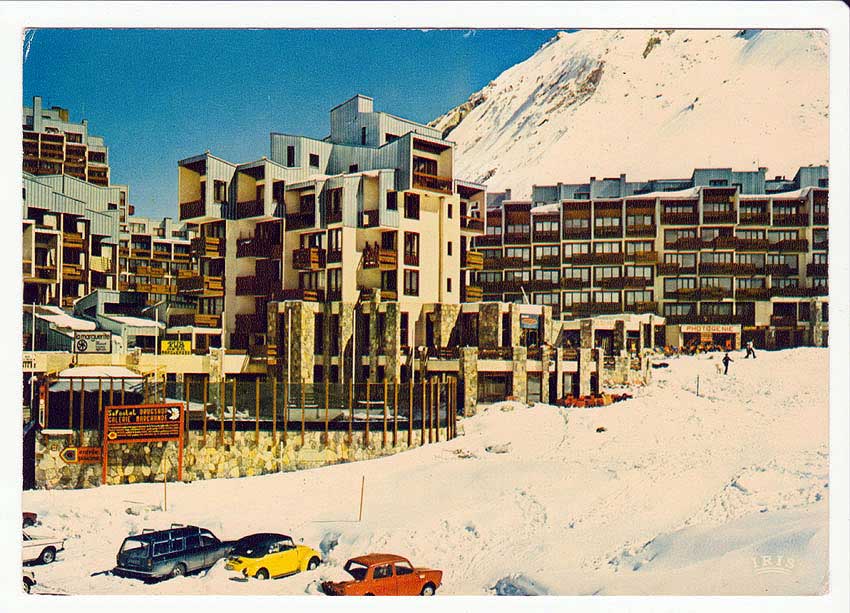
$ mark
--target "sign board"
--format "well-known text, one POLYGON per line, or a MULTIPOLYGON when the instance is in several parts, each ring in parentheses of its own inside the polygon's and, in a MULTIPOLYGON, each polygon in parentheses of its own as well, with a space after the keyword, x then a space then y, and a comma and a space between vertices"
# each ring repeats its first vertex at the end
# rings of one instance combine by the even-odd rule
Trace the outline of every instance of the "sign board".
POLYGON ((160 353, 166 355, 190 355, 192 351, 191 341, 187 340, 162 340, 160 344, 160 353))
POLYGON ((719 333, 736 334, 741 332, 741 325, 687 325, 683 324, 681 327, 681 333, 697 333, 706 334, 719 333))
POLYGON ((537 329, 539 326, 539 315, 524 314, 520 314, 520 324, 521 328, 530 329, 537 329))
POLYGON ((113 444, 178 441, 178 479, 182 480, 184 418, 184 403, 164 403, 159 404, 125 405, 104 407, 104 418, 102 459, 102 484, 106 484, 108 456, 108 445, 113 444))
POLYGON ((74 333, 73 350, 74 353, 83 354, 87 353, 104 354, 112 353, 112 335, 110 331, 82 332, 77 331, 74 333))
POLYGON ((26 372, 34 372, 37 368, 36 356, 35 353, 29 352, 23 352, 23 366, 22 370, 26 372))
POLYGON ((61 459, 68 464, 96 464, 102 462, 102 447, 66 447, 60 454, 61 459))

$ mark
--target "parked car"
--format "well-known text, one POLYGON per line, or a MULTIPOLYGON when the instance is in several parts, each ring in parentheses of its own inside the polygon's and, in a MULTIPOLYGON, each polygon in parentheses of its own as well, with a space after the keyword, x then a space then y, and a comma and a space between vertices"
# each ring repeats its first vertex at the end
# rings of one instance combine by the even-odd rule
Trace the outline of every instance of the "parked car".
POLYGON ((32 587, 37 584, 35 577, 32 571, 25 569, 24 568, 22 578, 23 576, 23 589, 26 593, 30 593, 32 587))
POLYGON ((22 532, 23 537, 22 562, 37 562, 41 564, 48 564, 54 561, 57 553, 64 550, 65 539, 49 537, 22 532))
POLYGON ((184 526, 173 523, 170 529, 156 531, 146 530, 141 534, 125 538, 116 557, 117 565, 112 572, 119 576, 150 580, 176 577, 211 567, 220 559, 227 556, 233 547, 233 542, 221 542, 210 530, 193 526, 184 526))
POLYGON ((260 533, 244 537, 236 542, 225 566, 226 569, 240 572, 245 576, 266 579, 294 574, 306 570, 314 570, 321 562, 321 556, 315 549, 302 545, 296 545, 290 536, 273 533, 260 533))
POLYGON ((441 584, 442 571, 425 568, 416 568, 405 558, 391 554, 378 554, 375 553, 349 559, 344 568, 354 579, 350 581, 336 582, 322 582, 322 589, 325 594, 332 595, 368 596, 377 595, 397 595, 401 596, 420 595, 433 595, 441 584))
POLYGON ((22 527, 25 528, 37 525, 38 521, 37 518, 37 514, 33 512, 22 512, 22 527))

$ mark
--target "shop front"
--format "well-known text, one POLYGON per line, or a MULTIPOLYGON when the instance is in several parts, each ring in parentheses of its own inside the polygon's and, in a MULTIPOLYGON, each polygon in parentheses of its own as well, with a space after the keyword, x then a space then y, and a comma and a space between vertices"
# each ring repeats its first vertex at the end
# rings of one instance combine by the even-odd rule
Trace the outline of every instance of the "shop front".
POLYGON ((676 346, 687 347, 694 347, 710 345, 728 350, 741 349, 741 324, 724 325, 706 324, 684 324, 679 326, 670 326, 672 335, 668 334, 668 341, 672 340, 676 346))

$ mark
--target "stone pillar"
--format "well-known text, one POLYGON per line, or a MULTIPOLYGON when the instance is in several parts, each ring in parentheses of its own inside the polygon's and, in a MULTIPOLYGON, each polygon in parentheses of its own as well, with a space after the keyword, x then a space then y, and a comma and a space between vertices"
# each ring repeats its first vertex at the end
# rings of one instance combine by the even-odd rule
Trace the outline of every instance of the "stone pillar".
POLYGON ((540 342, 550 345, 555 345, 558 336, 560 332, 560 322, 554 319, 552 313, 552 307, 548 305, 543 305, 542 309, 543 329, 543 337, 540 342))
POLYGON ((810 304, 810 319, 812 343, 815 347, 823 347, 823 334, 824 330, 823 317, 823 302, 816 300, 812 300, 810 304))
POLYGON ((541 401, 548 404, 552 401, 549 395, 549 385, 550 369, 552 362, 552 349, 548 346, 543 345, 541 352, 541 401))
POLYGON ((439 303, 435 304, 434 319, 434 341, 436 347, 448 347, 450 343, 451 334, 457 323, 461 308, 461 304, 445 304, 439 303))
POLYGON ((515 347, 520 346, 521 327, 520 322, 520 309, 521 305, 513 303, 509 305, 510 333, 510 346, 515 347))
POLYGON ((208 394, 208 402, 216 407, 216 412, 220 404, 220 396, 221 386, 220 384, 224 377, 224 360, 225 350, 222 348, 209 348, 208 365, 209 363, 208 372, 209 379, 208 394))
POLYGON ((400 380, 401 374, 400 333, 400 311, 398 302, 390 302, 386 303, 384 336, 383 337, 384 355, 386 356, 385 375, 386 379, 391 382, 400 380))
POLYGON ((613 332, 612 345, 612 351, 615 356, 619 355, 625 348, 625 324, 624 320, 616 320, 613 332))
POLYGON ((776 348, 776 331, 773 326, 769 326, 766 330, 765 337, 766 343, 766 347, 768 350, 772 350, 776 348))
POLYGON ((556 400, 565 397, 563 386, 563 349, 556 347, 554 350, 555 374, 556 382, 556 400))
POLYGON ((584 319, 580 321, 580 347, 589 349, 594 347, 593 323, 591 319, 584 319))
POLYGON ((279 323, 280 319, 279 312, 279 302, 275 301, 270 301, 266 306, 267 326, 266 348, 267 364, 267 374, 271 377, 279 378, 281 363, 279 359, 279 350, 281 342, 279 323))
POLYGON ((352 357, 353 331, 354 303, 345 303, 339 302, 339 308, 338 329, 333 332, 339 335, 340 359, 339 361, 340 383, 352 380, 352 357))
POLYGON ((315 359, 314 352, 314 319, 315 315, 310 303, 300 301, 286 302, 286 309, 282 323, 284 341, 280 351, 283 357, 284 369, 283 368, 284 377, 290 372, 293 383, 303 383, 312 382, 315 359), (287 338, 290 314, 291 312, 291 339, 287 338), (291 351, 291 369, 287 363, 291 351))
POLYGON ((376 291, 372 293, 372 297, 369 306, 369 380, 373 382, 377 382, 378 357, 380 353, 380 348, 379 344, 380 336, 380 331, 378 325, 378 321, 380 309, 380 292, 376 291))
POLYGON ((477 412, 478 392, 478 369, 477 365, 478 351, 478 347, 460 347, 459 371, 464 397, 463 416, 468 417, 473 415, 477 412))
POLYGON ((489 349, 494 349, 500 347, 502 332, 501 303, 493 302, 481 302, 479 306, 478 333, 479 347, 489 349))
POLYGON ((512 383, 511 396, 522 402, 527 402, 527 348, 522 346, 515 346, 511 348, 513 361, 512 366, 512 383))
POLYGON ((579 396, 585 396, 591 394, 591 379, 593 360, 592 353, 593 349, 583 347, 578 350, 578 364, 579 396))

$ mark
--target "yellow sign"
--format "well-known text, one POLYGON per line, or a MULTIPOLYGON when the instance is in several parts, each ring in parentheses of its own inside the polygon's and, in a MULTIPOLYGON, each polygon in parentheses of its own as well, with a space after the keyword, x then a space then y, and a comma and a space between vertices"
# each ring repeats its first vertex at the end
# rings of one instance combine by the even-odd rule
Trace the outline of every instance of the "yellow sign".
POLYGON ((192 353, 191 341, 185 340, 161 340, 160 353, 163 354, 188 355, 192 353))

